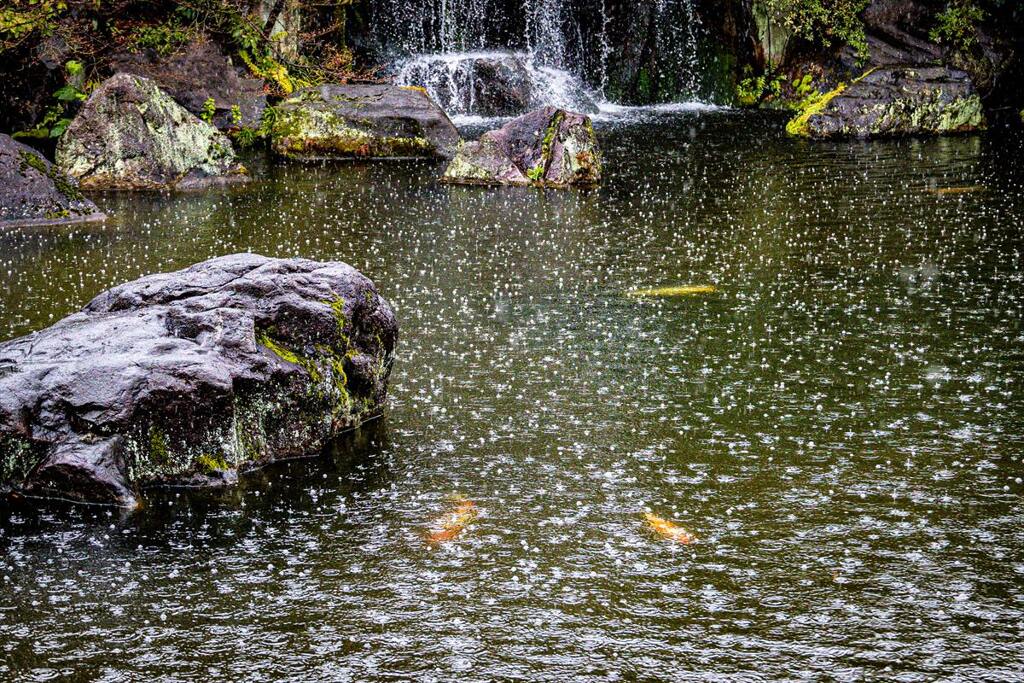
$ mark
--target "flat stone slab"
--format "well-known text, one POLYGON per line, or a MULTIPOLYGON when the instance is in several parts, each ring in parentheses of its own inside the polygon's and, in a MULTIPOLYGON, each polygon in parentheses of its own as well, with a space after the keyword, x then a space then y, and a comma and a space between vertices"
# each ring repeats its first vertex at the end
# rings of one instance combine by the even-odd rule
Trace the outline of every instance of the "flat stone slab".
POLYGON ((301 160, 342 159, 418 159, 451 158, 461 138, 457 130, 444 112, 421 88, 387 85, 326 85, 300 90, 275 107, 275 122, 271 136, 271 145, 274 152, 283 157, 301 160))

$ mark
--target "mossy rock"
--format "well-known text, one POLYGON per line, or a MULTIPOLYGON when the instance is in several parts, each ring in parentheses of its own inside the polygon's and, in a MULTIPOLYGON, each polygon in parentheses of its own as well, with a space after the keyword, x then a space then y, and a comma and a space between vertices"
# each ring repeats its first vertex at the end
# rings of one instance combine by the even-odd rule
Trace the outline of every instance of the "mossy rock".
POLYGON ((412 159, 451 158, 460 140, 458 132, 445 114, 421 89, 386 85, 327 85, 298 91, 275 108, 274 124, 271 134, 271 145, 274 152, 283 157, 301 160, 336 159, 412 159))
POLYGON ((14 140, 9 136, 0 134, 0 227, 15 227, 41 224, 66 223, 97 220, 105 218, 93 202, 83 196, 76 181, 68 176, 33 149, 14 140))
POLYGON ((460 184, 503 185, 532 185, 540 187, 563 188, 575 185, 592 186, 600 182, 602 171, 602 157, 590 118, 585 115, 551 107, 544 107, 512 120, 499 129, 484 134, 479 141, 462 145, 444 174, 444 182, 460 184))
POLYGON ((164 189, 191 190, 249 180, 245 168, 237 161, 229 138, 186 110, 149 79, 122 73, 110 78, 94 91, 58 142, 55 162, 69 175, 79 180, 81 187, 93 189, 164 189))
POLYGON ((338 435, 383 414, 398 331, 394 313, 370 280, 346 264, 240 254, 213 259, 176 273, 157 274, 108 290, 77 313, 33 335, 0 344, 0 489, 85 502, 132 505, 146 487, 226 485, 241 472, 278 460, 318 454, 338 435))
POLYGON ((805 108, 786 125, 790 134, 814 139, 887 137, 905 135, 938 135, 970 132, 985 129, 986 118, 981 100, 966 73, 943 67, 885 67, 871 70, 848 85, 842 84, 832 91, 812 99, 805 108))

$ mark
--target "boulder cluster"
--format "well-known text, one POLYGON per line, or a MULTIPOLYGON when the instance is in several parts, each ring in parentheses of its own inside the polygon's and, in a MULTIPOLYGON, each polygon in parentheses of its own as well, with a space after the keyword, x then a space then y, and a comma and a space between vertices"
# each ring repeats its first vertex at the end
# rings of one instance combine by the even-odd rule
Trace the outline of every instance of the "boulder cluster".
MULTIPOLYGON (((273 155, 284 160, 439 160, 449 162, 443 180, 449 183, 532 186, 562 188, 572 185, 595 185, 601 178, 601 157, 589 116, 544 106, 515 119, 476 142, 465 143, 446 113, 420 87, 377 84, 327 84, 299 89, 271 108, 256 80, 242 76, 210 42, 198 42, 174 57, 157 59, 143 54, 121 56, 111 62, 119 71, 95 88, 57 141, 54 162, 8 136, 0 135, 0 194, 0 228, 44 223, 64 223, 105 218, 98 208, 82 195, 82 190, 162 190, 187 191, 247 182, 251 176, 236 156, 233 141, 248 133, 266 136, 273 155)), ((499 78, 509 76, 501 69, 492 69, 502 99, 514 98, 499 78)))

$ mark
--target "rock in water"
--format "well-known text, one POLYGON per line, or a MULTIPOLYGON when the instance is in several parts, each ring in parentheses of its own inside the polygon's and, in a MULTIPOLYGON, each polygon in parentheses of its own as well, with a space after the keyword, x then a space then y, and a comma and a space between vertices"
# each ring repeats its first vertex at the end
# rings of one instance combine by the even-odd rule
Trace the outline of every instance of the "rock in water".
POLYGON ((0 227, 14 227, 18 226, 100 220, 105 217, 92 202, 85 198, 79 190, 77 182, 69 177, 31 148, 14 140, 8 135, 0 134, 0 227))
POLYGON ((38 496, 54 496, 77 501, 131 505, 141 488, 155 485, 220 484, 234 480, 237 472, 280 459, 317 454, 332 437, 380 414, 384 408, 398 329, 392 309, 368 278, 346 264, 241 254, 217 258, 174 273, 153 275, 106 291, 75 314, 42 331, 0 345, 0 486, 38 496))
POLYGON ((60 139, 56 153, 57 165, 79 180, 83 188, 108 189, 199 189, 207 186, 247 180, 244 167, 237 162, 229 138, 187 111, 149 79, 124 73, 111 77, 95 90, 60 139))
POLYGON ((385 85, 327 85, 299 90, 275 108, 276 118, 272 133, 272 148, 278 155, 301 160, 362 158, 377 159, 450 158, 460 140, 458 132, 445 113, 419 88, 385 85))
POLYGON ((818 139, 845 137, 863 138, 908 135, 931 135, 975 131, 985 128, 986 120, 981 101, 966 73, 943 67, 883 67, 870 71, 847 86, 840 86, 809 106, 787 124, 787 131, 792 134, 818 139))
POLYGON ((445 172, 444 179, 448 183, 495 185, 531 185, 560 188, 576 185, 596 185, 600 180, 602 168, 601 156, 592 124, 588 116, 550 107, 544 107, 512 120, 499 129, 485 133, 477 142, 463 143, 445 172))

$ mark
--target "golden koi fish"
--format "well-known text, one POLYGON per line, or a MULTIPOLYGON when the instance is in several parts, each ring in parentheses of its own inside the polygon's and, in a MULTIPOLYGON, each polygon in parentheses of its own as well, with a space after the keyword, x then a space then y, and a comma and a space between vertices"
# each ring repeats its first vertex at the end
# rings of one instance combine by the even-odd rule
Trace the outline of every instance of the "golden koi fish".
POLYGON ((683 528, 670 521, 657 516, 651 513, 645 513, 645 519, 649 527, 658 534, 663 537, 682 544, 691 544, 698 540, 695 535, 683 528))
POLYGON ((716 287, 712 285, 683 285, 646 289, 638 289, 627 292, 627 296, 636 297, 666 297, 683 296, 712 293, 716 291, 716 287))
POLYGON ((948 187, 932 189, 931 192, 940 195, 960 194, 980 192, 986 191, 986 187, 979 185, 973 185, 975 186, 948 187))
POLYGON ((436 520, 428 537, 428 542, 432 544, 443 543, 454 540, 478 514, 476 505, 473 501, 460 499, 454 511, 436 520))

